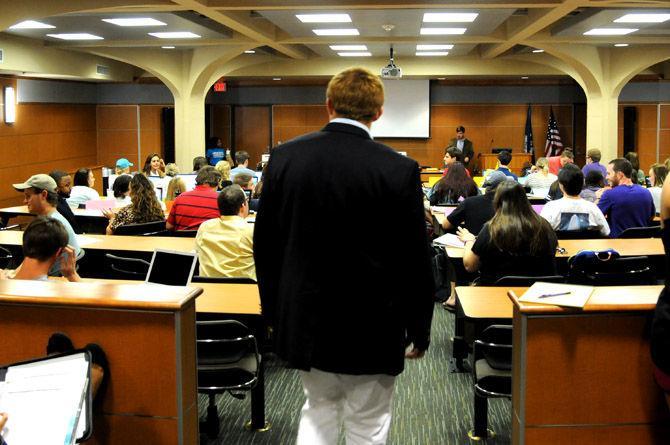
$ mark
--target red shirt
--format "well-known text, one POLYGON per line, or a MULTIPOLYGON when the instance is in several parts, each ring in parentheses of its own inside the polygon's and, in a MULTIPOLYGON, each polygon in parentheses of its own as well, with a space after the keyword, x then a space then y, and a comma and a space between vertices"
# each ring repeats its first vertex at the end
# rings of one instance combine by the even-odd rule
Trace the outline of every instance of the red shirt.
POLYGON ((174 226, 174 230, 196 230, 202 222, 211 219, 218 218, 220 215, 217 203, 218 194, 216 190, 204 185, 197 185, 194 190, 185 192, 181 194, 176 198, 168 216, 167 223, 174 226))
POLYGON ((547 157, 549 173, 556 175, 558 175, 559 170, 563 167, 560 160, 562 156, 558 155, 560 156, 547 157))

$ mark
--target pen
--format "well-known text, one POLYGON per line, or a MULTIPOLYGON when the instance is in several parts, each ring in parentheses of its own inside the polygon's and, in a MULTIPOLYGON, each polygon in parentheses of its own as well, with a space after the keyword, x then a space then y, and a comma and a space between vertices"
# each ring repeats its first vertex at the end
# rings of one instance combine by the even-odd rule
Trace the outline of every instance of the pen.
POLYGON ((548 294, 544 294, 537 297, 539 298, 543 298, 559 296, 572 294, 571 293, 571 291, 567 291, 565 292, 556 293, 548 294))

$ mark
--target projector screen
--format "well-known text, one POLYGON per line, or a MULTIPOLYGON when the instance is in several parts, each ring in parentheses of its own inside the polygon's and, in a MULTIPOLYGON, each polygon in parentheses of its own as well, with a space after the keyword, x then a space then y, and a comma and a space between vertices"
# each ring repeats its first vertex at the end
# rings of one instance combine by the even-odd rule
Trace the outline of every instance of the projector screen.
POLYGON ((381 118, 372 124, 372 133, 374 137, 421 138, 429 138, 430 104, 430 95, 429 80, 384 80, 385 94, 384 112, 381 118))

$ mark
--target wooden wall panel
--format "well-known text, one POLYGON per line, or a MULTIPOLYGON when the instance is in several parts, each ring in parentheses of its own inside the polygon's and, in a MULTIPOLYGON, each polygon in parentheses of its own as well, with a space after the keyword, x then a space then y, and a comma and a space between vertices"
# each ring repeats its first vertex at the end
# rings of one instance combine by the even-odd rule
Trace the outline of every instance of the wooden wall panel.
POLYGON ((660 104, 661 117, 660 122, 660 129, 658 119, 658 104, 619 104, 618 133, 618 153, 623 154, 623 107, 634 106, 637 111, 636 140, 636 146, 640 161, 641 168, 647 173, 651 165, 656 162, 664 162, 670 155, 670 135, 665 134, 670 130, 670 104, 660 104), (656 154, 657 148, 657 129, 660 137, 658 144, 658 150, 659 152, 658 159, 656 154))
MULTIPOLYGON (((422 165, 441 167, 444 150, 450 139, 455 136, 455 128, 460 125, 466 126, 466 136, 473 141, 476 154, 482 152, 488 153, 492 147, 510 147, 517 151, 521 151, 523 145, 527 105, 505 105, 495 104, 485 105, 464 104, 460 105, 431 105, 430 130, 430 139, 407 139, 399 138, 378 140, 404 152, 422 165)), ((273 109, 273 144, 322 128, 328 121, 325 105, 275 105, 273 109)), ((537 156, 541 156, 544 148, 550 105, 537 105, 532 107, 533 133, 537 156)), ((553 108, 564 144, 572 146, 572 105, 554 105, 553 108)))
POLYGON ((142 167, 144 161, 149 154, 154 153, 159 153, 162 158, 164 156, 163 149, 162 109, 165 107, 161 105, 140 105, 140 137, 141 151, 138 168, 142 167))
POLYGON ((130 162, 134 163, 136 168, 140 168, 138 156, 138 145, 137 134, 138 128, 137 109, 137 105, 98 105, 96 110, 97 120, 98 146, 97 144, 97 159, 99 164, 109 167, 114 167, 117 159, 123 157, 127 158, 130 162))
MULTIPOLYGON (((97 141, 95 109, 95 105, 42 104, 22 103, 17 105, 17 122, 11 126, 0 121, 0 154, 3 160, 0 170, 0 207, 22 204, 22 196, 11 187, 12 183, 22 182, 32 175, 38 173, 48 173, 56 168, 69 171, 85 166, 96 166, 96 145, 97 141)), ((17 85, 15 79, 0 78, 0 87, 17 85)))
POLYGON ((211 134, 221 138, 223 146, 227 148, 232 146, 231 115, 231 107, 227 105, 211 105, 211 134))
POLYGON ((663 162, 670 157, 670 104, 661 104, 660 134, 659 161, 663 162))
POLYGON ((243 106, 234 108, 234 147, 236 151, 244 150, 250 154, 249 167, 254 169, 256 165, 261 159, 261 155, 266 152, 270 143, 270 107, 266 106, 243 106))

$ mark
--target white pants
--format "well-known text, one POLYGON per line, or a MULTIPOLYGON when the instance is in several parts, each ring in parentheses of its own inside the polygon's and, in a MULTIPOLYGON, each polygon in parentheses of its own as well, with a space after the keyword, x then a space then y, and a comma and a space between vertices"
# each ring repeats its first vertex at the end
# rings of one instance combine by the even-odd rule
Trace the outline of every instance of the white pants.
POLYGON ((297 445, 331 445, 337 443, 341 423, 344 425, 346 445, 381 444, 386 443, 391 421, 391 408, 395 377, 381 374, 375 375, 353 375, 329 373, 312 368, 310 372, 300 371, 305 395, 307 399, 302 409, 297 441, 297 445))

